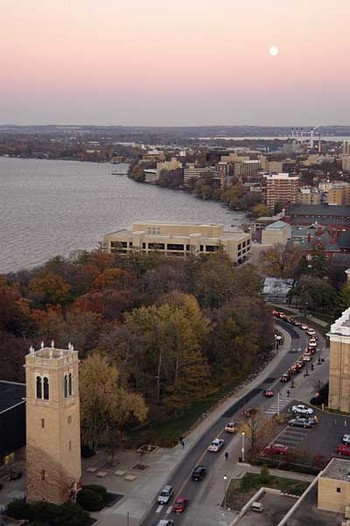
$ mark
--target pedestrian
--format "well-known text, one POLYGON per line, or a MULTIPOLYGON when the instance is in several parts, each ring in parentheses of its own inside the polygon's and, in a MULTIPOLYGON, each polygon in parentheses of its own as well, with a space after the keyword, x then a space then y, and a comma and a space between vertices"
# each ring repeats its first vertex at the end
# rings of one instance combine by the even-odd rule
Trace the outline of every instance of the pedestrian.
POLYGON ((291 391, 287 390, 287 395, 288 399, 290 396, 290 392, 291 391))
POLYGON ((311 371, 315 370, 314 369, 314 365, 312 363, 311 365, 311 371))
POLYGON ((225 455, 225 460, 226 462, 229 456, 229 454, 226 450, 224 457, 225 455))
POLYGON ((183 439, 182 437, 180 443, 182 447, 183 449, 185 446, 185 444, 183 439))

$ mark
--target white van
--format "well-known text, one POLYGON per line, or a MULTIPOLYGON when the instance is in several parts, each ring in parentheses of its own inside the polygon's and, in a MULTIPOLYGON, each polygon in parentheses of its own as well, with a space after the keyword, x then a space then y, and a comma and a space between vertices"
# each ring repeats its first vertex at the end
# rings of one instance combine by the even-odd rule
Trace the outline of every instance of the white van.
POLYGON ((252 511, 261 512, 265 511, 263 506, 262 503, 256 501, 252 503, 251 507, 252 511))

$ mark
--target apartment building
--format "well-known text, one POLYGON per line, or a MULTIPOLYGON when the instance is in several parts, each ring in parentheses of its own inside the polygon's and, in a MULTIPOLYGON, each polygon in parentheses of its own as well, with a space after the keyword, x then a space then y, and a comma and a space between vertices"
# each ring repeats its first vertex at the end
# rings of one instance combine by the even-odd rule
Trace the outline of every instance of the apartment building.
POLYGON ((310 187, 303 187, 298 189, 297 199, 297 203, 299 204, 314 205, 320 205, 321 203, 321 193, 318 189, 310 187))
POLYGON ((250 256, 251 244, 250 235, 241 231, 224 231, 224 226, 219 224, 204 224, 163 222, 159 223, 152 222, 134 223, 131 230, 124 229, 105 235, 103 239, 103 250, 110 253, 126 254, 132 251, 140 251, 146 253, 159 252, 172 257, 185 257, 191 255, 199 256, 210 254, 221 249, 226 252, 234 264, 240 264, 250 256))
POLYGON ((206 175, 211 174, 212 174, 214 179, 219 177, 217 172, 216 167, 198 167, 193 164, 189 164, 184 170, 184 183, 186 187, 188 185, 190 180, 193 179, 198 179, 206 175))
POLYGON ((344 206, 350 205, 350 184, 345 182, 335 182, 332 186, 328 191, 328 196, 327 200, 329 205, 346 205, 344 206))
POLYGON ((299 184, 299 176, 291 176, 287 173, 281 173, 277 174, 265 174, 264 176, 266 180, 266 204, 272 211, 276 204, 285 205, 297 203, 297 199, 299 184))

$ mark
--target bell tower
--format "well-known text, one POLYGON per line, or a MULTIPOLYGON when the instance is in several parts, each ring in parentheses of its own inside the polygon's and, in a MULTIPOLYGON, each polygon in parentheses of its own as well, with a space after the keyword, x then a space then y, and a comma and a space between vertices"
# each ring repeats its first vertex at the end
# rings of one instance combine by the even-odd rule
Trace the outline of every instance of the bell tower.
POLYGON ((79 362, 78 352, 74 350, 73 345, 69 344, 67 349, 56 349, 53 341, 50 347, 45 347, 43 342, 40 349, 36 351, 31 347, 25 363, 26 375, 26 456, 27 486, 27 496, 28 502, 38 500, 61 504, 75 497, 76 489, 80 486, 81 472, 79 385, 78 366, 79 362))
POLYGON ((329 408, 349 413, 350 411, 350 308, 347 308, 332 326, 328 335, 330 339, 330 353, 329 376, 329 408))

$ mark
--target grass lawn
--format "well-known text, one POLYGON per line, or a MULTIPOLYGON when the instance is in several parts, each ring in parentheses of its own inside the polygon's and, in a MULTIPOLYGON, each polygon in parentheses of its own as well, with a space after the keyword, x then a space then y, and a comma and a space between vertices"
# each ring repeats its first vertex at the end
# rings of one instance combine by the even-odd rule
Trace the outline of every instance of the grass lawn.
POLYGON ((301 495, 309 485, 309 482, 300 481, 288 478, 277 477, 267 473, 262 474, 246 473, 240 480, 231 480, 231 481, 227 490, 226 501, 227 506, 235 510, 239 511, 261 487, 265 487, 282 490, 281 491, 295 495, 301 495))

